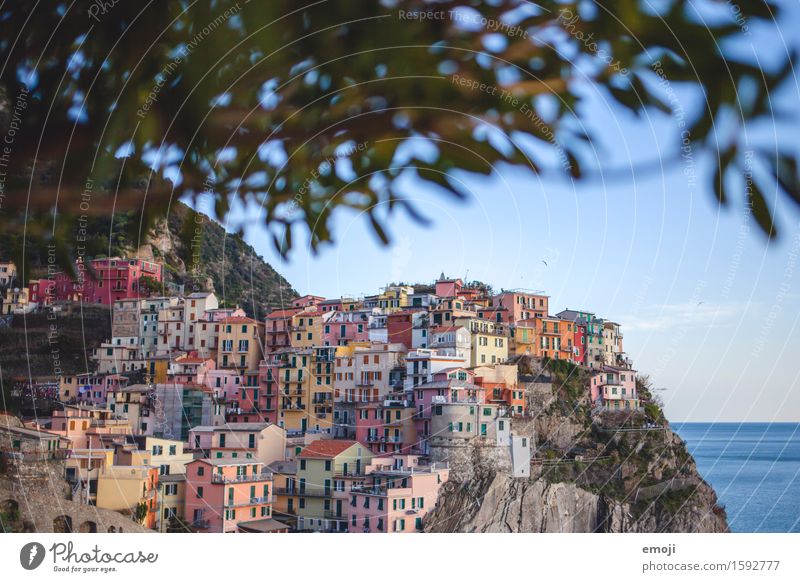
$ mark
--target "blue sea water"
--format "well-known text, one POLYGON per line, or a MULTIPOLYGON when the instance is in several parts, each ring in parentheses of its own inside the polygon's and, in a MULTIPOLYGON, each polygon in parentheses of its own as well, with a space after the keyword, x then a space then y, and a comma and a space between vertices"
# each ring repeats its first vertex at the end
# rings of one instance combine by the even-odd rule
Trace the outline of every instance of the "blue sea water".
POLYGON ((726 506, 729 524, 732 532, 800 532, 800 424, 792 423, 672 423, 672 428, 685 440, 703 478, 714 487, 721 503, 726 506))

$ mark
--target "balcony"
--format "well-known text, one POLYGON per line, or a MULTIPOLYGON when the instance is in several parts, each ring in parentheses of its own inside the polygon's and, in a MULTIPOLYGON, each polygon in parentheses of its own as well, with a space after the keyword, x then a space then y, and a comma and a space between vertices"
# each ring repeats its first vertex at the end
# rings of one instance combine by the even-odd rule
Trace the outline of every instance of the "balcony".
POLYGON ((205 519, 199 519, 191 522, 190 521, 190 525, 192 528, 199 529, 208 529, 210 525, 209 520, 205 519))
POLYGON ((348 468, 347 470, 343 469, 338 469, 334 472, 336 477, 363 477, 365 474, 363 468, 354 469, 348 468))
POLYGON ((252 497, 247 501, 234 502, 227 498, 224 505, 229 508, 244 507, 255 505, 266 504, 271 502, 270 497, 252 497))
POLYGON ((367 442, 376 443, 402 443, 402 437, 396 436, 389 436, 367 435, 367 442))
POLYGON ((272 492, 276 495, 294 496, 298 494, 298 488, 274 488, 272 492))
POLYGON ((270 474, 238 475, 234 477, 218 474, 213 474, 211 480, 212 483, 228 484, 246 482, 258 482, 271 480, 270 474))
POLYGON ((324 489, 324 490, 313 488, 315 489, 299 489, 296 494, 297 496, 302 497, 306 497, 323 498, 331 496, 332 490, 330 489, 324 489))
POLYGON ((370 495, 385 496, 387 492, 386 486, 372 486, 358 485, 354 485, 350 487, 350 491, 354 493, 358 493, 370 495))
POLYGON ((346 521, 348 516, 344 514, 338 514, 334 511, 329 510, 325 510, 323 513, 325 519, 339 520, 346 521))

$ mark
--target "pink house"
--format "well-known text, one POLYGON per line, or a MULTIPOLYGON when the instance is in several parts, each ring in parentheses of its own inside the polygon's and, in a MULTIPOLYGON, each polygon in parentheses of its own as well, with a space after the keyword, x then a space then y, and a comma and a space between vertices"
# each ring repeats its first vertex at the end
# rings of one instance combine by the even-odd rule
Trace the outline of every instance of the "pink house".
POLYGON ((640 407, 636 385, 636 371, 604 365, 601 369, 594 372, 590 380, 590 396, 593 407, 601 407, 607 410, 634 410, 640 407))
POLYGON ((195 351, 191 353, 179 356, 171 362, 167 374, 168 382, 172 383, 187 384, 191 383, 204 384, 209 372, 216 370, 216 361, 212 358, 199 357, 195 351))
POLYGON ((414 401, 417 407, 416 415, 417 435, 424 441, 431 433, 431 419, 436 410, 437 405, 452 403, 481 404, 486 403, 485 390, 482 386, 473 383, 474 375, 468 370, 464 368, 452 368, 433 375, 433 381, 414 387, 414 401))
POLYGON ((321 302, 325 301, 324 297, 312 295, 304 295, 304 296, 297 298, 292 301, 292 308, 305 308, 310 306, 314 306, 321 302))
POLYGON ((446 298, 449 297, 455 297, 459 295, 464 285, 462 279, 450 279, 445 277, 443 272, 435 284, 435 296, 446 298))
POLYGON ((356 440, 366 446, 376 455, 399 454, 406 454, 412 451, 417 445, 417 437, 415 411, 414 404, 400 396, 387 396, 385 400, 375 402, 357 403, 355 412, 356 422, 356 440))
POLYGON ((317 303, 317 306, 321 312, 342 311, 342 299, 328 299, 317 303))
POLYGON ((87 374, 76 375, 76 386, 74 398, 68 399, 78 403, 92 406, 105 407, 108 393, 117 391, 128 384, 128 378, 118 374, 107 374, 103 375, 87 374))
MULTIPOLYGON (((220 459, 196 459, 186 464, 186 485, 184 514, 191 527, 199 532, 225 533, 257 530, 260 525, 269 526, 272 519, 272 474, 264 471, 263 463, 254 460, 220 459)), ((278 528, 269 531, 282 531, 278 528)))
POLYGON ((346 345, 352 342, 356 342, 369 341, 369 313, 365 311, 350 311, 346 312, 338 311, 333 313, 329 320, 323 326, 323 345, 332 346, 346 345))
POLYGON ((448 480, 449 472, 446 463, 423 463, 420 457, 413 455, 395 455, 390 457, 374 457, 366 470, 364 483, 350 487, 350 502, 347 507, 349 532, 380 533, 410 533, 422 531, 425 517, 436 505, 440 488, 448 480))
POLYGON ((301 307, 292 309, 276 310, 267 314, 265 321, 265 353, 270 353, 278 350, 285 349, 291 346, 290 338, 289 334, 293 316, 301 311, 301 307))
POLYGON ((503 311, 499 311, 507 324, 513 324, 521 320, 536 318, 548 317, 549 309, 549 297, 540 292, 532 292, 521 290, 509 290, 493 296, 491 300, 492 307, 505 309, 503 311))

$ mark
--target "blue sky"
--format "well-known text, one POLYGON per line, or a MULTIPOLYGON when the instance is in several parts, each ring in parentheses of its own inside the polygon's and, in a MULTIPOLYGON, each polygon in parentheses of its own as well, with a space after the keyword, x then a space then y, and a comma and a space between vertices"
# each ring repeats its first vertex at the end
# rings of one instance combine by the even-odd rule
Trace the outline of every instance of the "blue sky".
MULTIPOLYGON (((275 253, 255 211, 233 210, 230 225, 245 225, 247 240, 300 292, 330 296, 370 294, 390 281, 429 282, 442 273, 486 281, 496 287, 545 290, 551 297, 551 312, 569 307, 587 309, 623 324, 625 346, 637 369, 652 376, 672 421, 800 421, 800 367, 795 360, 800 338, 800 210, 773 191, 766 193, 778 215, 779 241, 768 244, 739 198, 720 211, 709 191, 710 158, 696 150, 691 157, 649 172, 626 173, 631 163, 673 158, 679 133, 675 119, 660 114, 637 120, 626 112, 608 106, 602 95, 591 91, 586 112, 602 138, 596 149, 605 171, 596 179, 576 184, 558 175, 536 176, 516 168, 500 167, 488 179, 457 175, 471 195, 467 203, 459 203, 412 179, 404 182, 404 191, 434 224, 426 228, 399 213, 389 227, 394 244, 383 248, 369 231, 368 224, 357 214, 341 212, 334 223, 335 244, 314 257, 301 241, 286 263, 275 253)), ((796 119, 778 126, 757 128, 752 140, 783 141, 798 133, 796 119)), ((688 113, 701 104, 698 98, 675 87, 676 96, 688 113)), ((764 47, 764 31, 757 31, 738 48, 745 52, 764 47)), ((798 89, 789 88, 776 97, 776 103, 796 108, 798 89)), ((795 1, 783 31, 799 22, 795 1)))

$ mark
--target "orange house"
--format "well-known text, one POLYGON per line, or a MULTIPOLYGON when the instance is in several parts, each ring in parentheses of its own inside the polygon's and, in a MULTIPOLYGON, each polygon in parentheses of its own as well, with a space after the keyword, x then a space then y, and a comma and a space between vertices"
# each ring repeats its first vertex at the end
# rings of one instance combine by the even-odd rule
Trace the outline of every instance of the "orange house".
POLYGON ((525 349, 530 349, 533 356, 572 361, 576 360, 574 343, 575 331, 575 326, 573 322, 555 317, 538 317, 516 322, 517 332, 533 330, 533 337, 528 336, 524 342, 520 341, 520 337, 516 337, 518 349, 524 344, 525 349))

